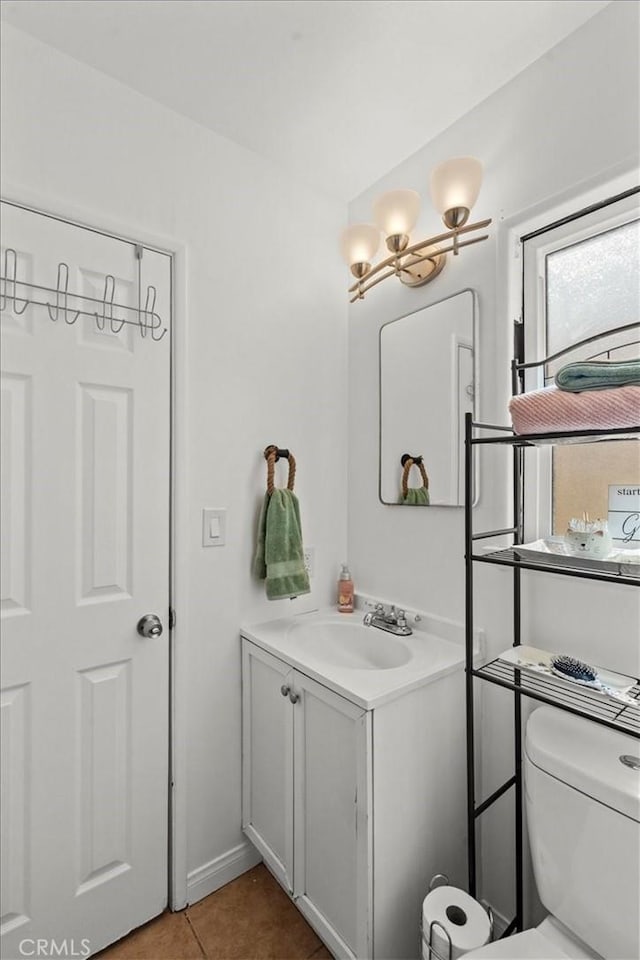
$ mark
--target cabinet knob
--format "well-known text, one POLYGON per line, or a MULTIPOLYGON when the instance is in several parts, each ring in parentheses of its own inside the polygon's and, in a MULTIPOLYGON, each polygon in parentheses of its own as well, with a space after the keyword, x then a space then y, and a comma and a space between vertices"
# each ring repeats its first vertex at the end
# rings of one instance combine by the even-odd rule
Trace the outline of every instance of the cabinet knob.
POLYGON ((296 704, 299 700, 300 698, 298 694, 291 692, 289 694, 289 698, 292 704, 296 704))
POLYGON ((290 693, 290 686, 286 684, 285 684, 281 686, 281 691, 280 691, 283 697, 287 697, 290 693))

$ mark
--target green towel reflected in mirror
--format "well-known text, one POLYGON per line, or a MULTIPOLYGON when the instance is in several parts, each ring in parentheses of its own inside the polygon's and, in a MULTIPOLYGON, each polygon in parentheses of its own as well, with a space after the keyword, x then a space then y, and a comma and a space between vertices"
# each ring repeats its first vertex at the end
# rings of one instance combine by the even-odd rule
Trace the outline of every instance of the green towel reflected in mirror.
POLYGON ((398 500, 398 504, 418 506, 430 506, 429 491, 425 486, 416 488, 408 488, 406 496, 401 493, 398 500))

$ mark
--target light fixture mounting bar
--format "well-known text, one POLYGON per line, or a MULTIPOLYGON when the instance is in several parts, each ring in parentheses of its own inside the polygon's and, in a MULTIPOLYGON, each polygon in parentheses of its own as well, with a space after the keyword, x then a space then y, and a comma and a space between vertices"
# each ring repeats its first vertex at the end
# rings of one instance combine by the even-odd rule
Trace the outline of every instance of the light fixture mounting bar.
MULTIPOLYGON (((365 293, 382 281, 390 277, 396 276, 395 268, 386 272, 378 276, 365 285, 361 285, 358 291, 358 284, 348 292, 355 292, 355 296, 350 298, 350 303, 354 303, 359 299, 363 298, 365 293)), ((441 256, 453 251, 456 245, 452 243, 451 245, 438 249, 436 253, 432 253, 417 260, 413 260, 410 266, 414 267, 421 262, 441 256)), ((475 244, 488 239, 489 235, 486 234, 457 243, 457 249, 475 244)))
POLYGON ((487 238, 488 234, 470 241, 460 242, 456 239, 461 235, 485 228, 493 221, 489 218, 459 227, 420 241, 409 246, 399 254, 393 254, 376 264, 365 276, 350 287, 348 292, 358 294, 351 302, 361 298, 364 293, 379 282, 388 277, 397 275, 397 266, 401 269, 405 260, 413 257, 421 251, 428 247, 432 247, 450 240, 455 241, 450 247, 433 250, 418 261, 412 260, 411 267, 427 259, 431 259, 487 238), (392 270, 374 280, 374 278, 389 266, 393 266, 392 270))

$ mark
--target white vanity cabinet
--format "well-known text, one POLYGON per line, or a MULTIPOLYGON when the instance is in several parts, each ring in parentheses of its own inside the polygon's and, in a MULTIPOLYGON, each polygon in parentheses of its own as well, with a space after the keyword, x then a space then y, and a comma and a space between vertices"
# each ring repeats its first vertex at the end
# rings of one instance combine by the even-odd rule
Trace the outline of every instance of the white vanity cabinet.
POLYGON ((462 667, 369 709, 306 675, 300 662, 292 665, 247 638, 243 639, 243 826, 245 833, 335 957, 364 960, 389 960, 419 957, 421 904, 433 874, 446 872, 453 883, 464 884, 466 864, 465 823, 464 685, 462 667))
POLYGON ((243 639, 243 828, 270 868, 337 957, 371 957, 371 890, 370 877, 371 713, 343 698, 250 642, 243 639))
POLYGON ((281 694, 281 688, 291 685, 293 670, 285 663, 267 653, 260 648, 243 640, 243 794, 242 799, 244 831, 258 849, 283 887, 291 894, 293 889, 293 722, 292 703, 281 694))

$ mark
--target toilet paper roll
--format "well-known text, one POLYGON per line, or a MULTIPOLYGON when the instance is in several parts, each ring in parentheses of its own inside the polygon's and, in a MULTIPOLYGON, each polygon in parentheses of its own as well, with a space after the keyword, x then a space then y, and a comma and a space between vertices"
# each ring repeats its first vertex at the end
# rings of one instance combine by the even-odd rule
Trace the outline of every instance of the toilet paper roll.
POLYGON ((443 960, 457 960, 466 953, 488 943, 491 935, 491 926, 488 914, 482 906, 465 891, 451 886, 440 886, 431 891, 424 900, 422 914, 423 940, 423 955, 425 960, 429 960, 428 948, 430 926, 434 921, 438 924, 433 927, 431 943, 437 954, 443 960), (451 952, 446 935, 444 931, 449 935, 451 942, 451 952))

